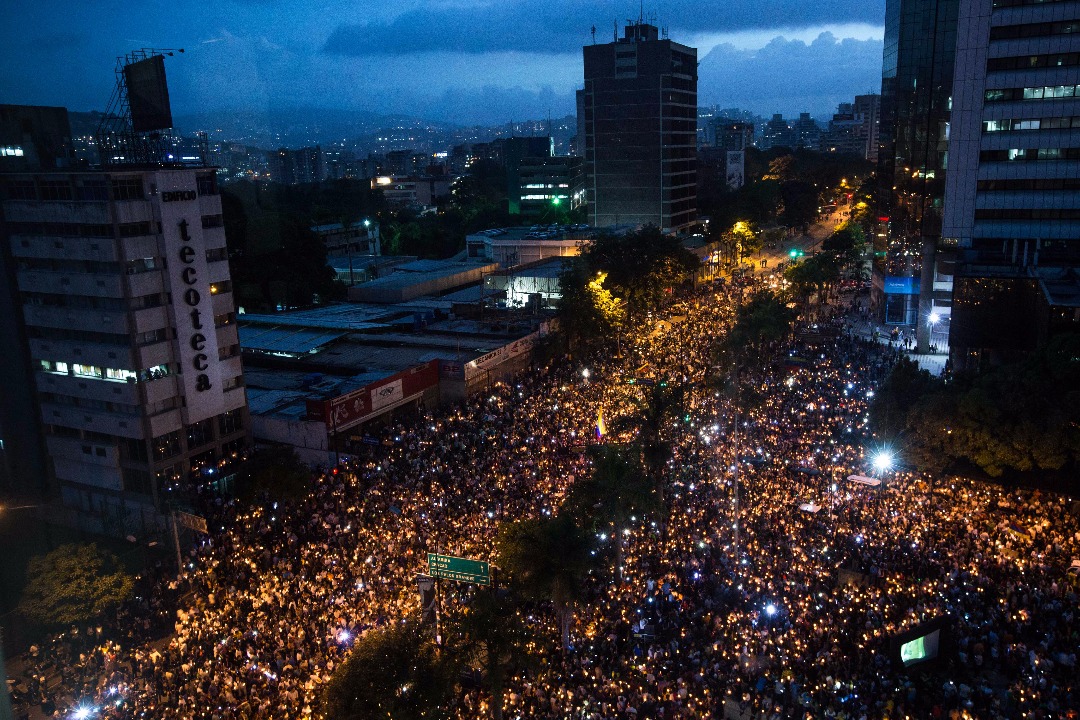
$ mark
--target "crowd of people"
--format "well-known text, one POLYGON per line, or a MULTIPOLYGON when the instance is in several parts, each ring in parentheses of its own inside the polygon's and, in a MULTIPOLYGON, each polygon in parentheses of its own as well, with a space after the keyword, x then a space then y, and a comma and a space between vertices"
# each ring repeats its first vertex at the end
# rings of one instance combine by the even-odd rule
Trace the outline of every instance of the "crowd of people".
MULTIPOLYGON (((841 308, 813 327, 798 327, 791 341, 744 365, 734 393, 708 383, 715 347, 751 287, 709 288, 672 303, 661 323, 644 321, 618 354, 566 358, 464 401, 383 429, 386 444, 338 472, 319 473, 311 493, 299 502, 220 503, 209 534, 189 553, 182 574, 145 588, 111 637, 84 638, 82 655, 68 656, 67 712, 105 718, 265 719, 319 717, 319 691, 362 633, 417 614, 416 574, 425 570, 428 551, 491 560, 496 529, 504 522, 557 513, 574 482, 591 472, 587 444, 633 441, 633 424, 613 422, 639 411, 649 380, 686 386, 686 406, 664 424, 672 455, 664 470, 664 517, 640 517, 622 534, 597 533, 597 549, 622 542, 623 568, 600 567, 590 574, 571 629, 572 648, 563 650, 555 623, 536 622, 534 658, 508 680, 505 717, 604 720, 719 717, 816 718, 1074 718, 1079 705, 1076 660, 1080 639, 1077 587, 1065 570, 1080 551, 1080 525, 1070 499, 953 478, 931 478, 902 467, 874 474, 868 456, 875 448, 868 401, 891 365, 880 344, 856 335, 841 308), (944 617, 952 640, 934 670, 898 666, 892 649, 898 634, 944 617), (601 411, 616 434, 598 437, 596 420, 601 411), (881 485, 851 483, 849 475, 875 474, 881 485), (170 624, 166 640, 152 641, 154 622, 170 624)), ((491 698, 482 685, 461 690, 451 712, 461 719, 489 713, 491 698)))

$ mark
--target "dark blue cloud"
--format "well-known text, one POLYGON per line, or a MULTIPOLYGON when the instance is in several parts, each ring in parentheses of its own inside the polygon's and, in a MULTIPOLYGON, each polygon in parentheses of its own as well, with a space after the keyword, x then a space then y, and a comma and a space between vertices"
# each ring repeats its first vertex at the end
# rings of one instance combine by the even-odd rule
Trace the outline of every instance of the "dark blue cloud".
POLYGON ((883 42, 879 40, 836 39, 831 33, 823 33, 811 43, 777 37, 760 50, 741 50, 725 44, 716 47, 699 62, 699 104, 748 109, 767 116, 780 111, 790 118, 800 111, 819 116, 834 113, 839 102, 851 102, 854 94, 880 93, 883 42))
MULTIPOLYGON (((607 42, 613 35, 615 23, 621 26, 626 16, 637 10, 637 3, 616 3, 615 8, 627 11, 614 17, 610 6, 586 0, 566 0, 525 4, 512 0, 495 0, 480 6, 424 7, 409 10, 392 20, 340 25, 330 35, 322 48, 327 54, 351 56, 395 55, 437 51, 476 53, 499 51, 519 51, 533 53, 562 53, 575 50, 591 41, 591 27, 596 27, 598 41, 607 42)), ((663 4, 663 13, 655 22, 669 29, 674 40, 681 34, 755 30, 783 27, 803 27, 841 22, 882 23, 884 15, 884 0, 836 0, 830 3, 795 0, 732 0, 728 2, 700 2, 693 0, 671 0, 663 4)))

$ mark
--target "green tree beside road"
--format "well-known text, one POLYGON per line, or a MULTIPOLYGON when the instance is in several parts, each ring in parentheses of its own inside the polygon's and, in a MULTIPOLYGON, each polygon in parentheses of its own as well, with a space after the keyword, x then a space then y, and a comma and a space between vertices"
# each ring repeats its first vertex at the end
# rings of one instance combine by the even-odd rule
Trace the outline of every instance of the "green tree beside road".
POLYGON ((974 468, 996 478, 1007 474, 1019 480, 1026 474, 1051 472, 1077 467, 1080 453, 1080 335, 1067 335, 1054 338, 1047 346, 1018 361, 994 368, 980 375, 960 375, 948 384, 918 369, 913 360, 901 359, 874 399, 870 414, 879 438, 898 446, 916 467, 934 472, 960 472, 974 468))
POLYGON ((134 587, 134 578, 124 571, 115 555, 98 548, 96 544, 65 544, 45 555, 32 558, 28 567, 26 586, 17 611, 31 621, 50 628, 91 623, 129 597, 134 587))

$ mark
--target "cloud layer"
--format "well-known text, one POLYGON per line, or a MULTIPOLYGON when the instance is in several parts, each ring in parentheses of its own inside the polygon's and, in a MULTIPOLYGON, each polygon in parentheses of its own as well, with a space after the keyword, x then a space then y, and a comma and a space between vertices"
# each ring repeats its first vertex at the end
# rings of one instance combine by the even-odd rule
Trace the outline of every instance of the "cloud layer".
MULTIPOLYGON (((468 123, 495 123, 574 112, 573 93, 582 83, 581 46, 592 42, 590 28, 596 24, 598 42, 610 42, 614 23, 639 12, 635 0, 556 0, 525 5, 516 0, 375 0, 219 0, 209 4, 196 0, 133 4, 126 0, 100 0, 82 4, 15 3, 0 31, 0 102, 67 106, 74 110, 103 109, 111 93, 115 58, 139 47, 184 47, 188 52, 166 62, 175 115, 230 109, 272 114, 301 106, 397 113, 468 123)), ((707 48, 724 41, 701 59, 700 104, 744 107, 760 113, 831 112, 838 102, 880 86, 881 41, 840 40, 813 30, 841 18, 848 26, 829 25, 842 37, 882 25, 885 0, 837 0, 832 4, 794 0, 733 0, 724 3, 695 0, 665 0, 658 22, 677 40, 707 48)))
MULTIPOLYGON (((409 9, 392 19, 346 23, 335 28, 323 46, 325 53, 348 56, 373 56, 440 51, 475 54, 497 51, 518 51, 543 54, 569 52, 591 41, 591 28, 596 27, 598 41, 607 42, 613 35, 615 23, 620 29, 627 16, 634 13, 636 3, 596 2, 592 0, 561 0, 524 4, 516 0, 493 0, 489 2, 442 6, 435 4, 409 9)), ((731 32, 782 27, 802 27, 832 23, 838 21, 880 23, 884 13, 884 0, 839 0, 829 3, 800 0, 729 0, 725 2, 701 2, 697 0, 668 0, 656 22, 671 30, 672 37, 690 33, 731 32)))
POLYGON ((831 33, 822 33, 812 43, 776 37, 760 50, 739 50, 728 44, 717 46, 699 62, 699 104, 750 109, 766 117, 779 111, 789 118, 802 111, 817 116, 834 113, 839 102, 851 102, 855 94, 880 93, 883 41, 876 40, 837 39, 831 33))

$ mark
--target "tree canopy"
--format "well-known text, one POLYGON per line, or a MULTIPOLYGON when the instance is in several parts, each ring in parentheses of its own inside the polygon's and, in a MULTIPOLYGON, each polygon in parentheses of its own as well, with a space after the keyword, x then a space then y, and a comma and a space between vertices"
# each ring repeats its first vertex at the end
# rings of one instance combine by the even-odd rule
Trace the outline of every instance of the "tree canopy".
POLYGON ((560 514, 555 516, 520 520, 500 527, 496 540, 496 549, 499 567, 505 571, 513 588, 523 596, 534 600, 552 602, 557 616, 564 648, 568 647, 570 622, 574 605, 582 599, 584 580, 590 568, 590 545, 588 537, 576 524, 571 514, 560 514))
POLYGON ((784 339, 791 331, 791 327, 796 317, 795 311, 787 307, 780 298, 767 290, 763 290, 754 294, 750 301, 737 307, 734 324, 721 343, 721 350, 727 354, 747 349, 753 354, 759 352, 764 346, 784 339))
POLYGON ((95 544, 64 544, 46 555, 33 557, 28 565, 27 582, 18 609, 20 613, 31 621, 50 627, 89 623, 128 598, 134 588, 134 580, 120 565, 115 555, 101 549, 95 544))
POLYGON ((562 297, 559 303, 559 315, 562 328, 572 340, 587 341, 610 337, 626 319, 638 317, 659 307, 676 287, 687 280, 700 263, 697 257, 685 248, 677 237, 662 233, 653 225, 624 235, 601 234, 592 240, 578 257, 569 261, 560 279, 562 297))
POLYGON ((455 684, 457 666, 448 656, 440 656, 434 644, 414 619, 370 630, 358 638, 354 647, 322 690, 322 709, 325 716, 339 720, 435 720, 443 718, 455 684))
POLYGON ((878 393, 870 414, 878 432, 885 438, 900 438, 903 450, 918 467, 947 472, 975 466, 995 478, 1007 473, 1053 471, 1075 466, 1080 455, 1080 336, 1070 335, 1058 338, 1021 361, 996 367, 978 376, 961 376, 946 384, 917 369, 912 361, 902 359, 878 393))

